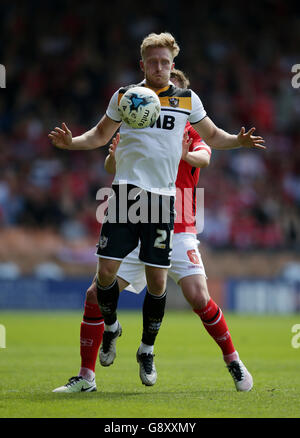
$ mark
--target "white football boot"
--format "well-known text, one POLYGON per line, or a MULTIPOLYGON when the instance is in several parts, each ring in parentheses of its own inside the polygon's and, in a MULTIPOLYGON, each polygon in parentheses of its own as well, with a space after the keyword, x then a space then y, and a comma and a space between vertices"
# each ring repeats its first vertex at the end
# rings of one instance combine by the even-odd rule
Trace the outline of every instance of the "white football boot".
POLYGON ((237 391, 243 391, 247 392, 251 390, 253 386, 253 379, 251 375, 241 360, 240 359, 236 361, 232 361, 227 367, 234 381, 237 391))
POLYGON ((103 366, 109 366, 113 363, 116 356, 116 343, 117 339, 121 336, 122 332, 122 328, 119 322, 118 323, 118 328, 117 330, 113 332, 109 331, 104 331, 103 334, 103 338, 100 349, 99 353, 99 357, 100 363, 103 366))
POLYGON ((139 373, 142 383, 147 386, 153 386, 156 382, 157 378, 157 374, 155 366, 154 361, 153 362, 154 355, 149 353, 139 353, 139 349, 136 355, 137 362, 138 362, 140 367, 139 369, 139 373))
POLYGON ((95 379, 92 380, 94 381, 89 381, 85 379, 81 376, 76 376, 71 378, 70 378, 67 384, 63 386, 57 388, 52 391, 52 392, 61 393, 65 393, 84 392, 92 392, 97 391, 97 389, 95 379))

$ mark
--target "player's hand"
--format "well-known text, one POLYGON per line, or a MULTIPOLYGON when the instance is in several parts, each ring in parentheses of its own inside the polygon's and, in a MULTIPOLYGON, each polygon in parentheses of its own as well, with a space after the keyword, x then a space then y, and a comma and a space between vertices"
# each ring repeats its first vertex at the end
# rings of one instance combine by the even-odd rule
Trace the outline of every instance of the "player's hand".
POLYGON ((183 137, 182 144, 182 154, 181 159, 184 160, 189 152, 189 147, 191 146, 193 139, 188 137, 188 132, 185 132, 183 137))
POLYGON ((62 123, 62 129, 58 127, 55 128, 48 136, 51 140, 53 145, 59 148, 64 149, 68 149, 72 144, 72 134, 68 127, 67 127, 65 123, 62 123))
POLYGON ((242 127, 238 135, 237 136, 238 141, 240 146, 246 148, 253 148, 266 149, 266 146, 264 146, 265 141, 264 141, 262 137, 258 136, 254 136, 252 135, 256 128, 255 127, 251 128, 246 134, 244 126, 242 127))
POLYGON ((111 158, 115 158, 115 152, 120 139, 120 133, 118 132, 114 138, 113 137, 112 142, 109 147, 109 154, 111 158))

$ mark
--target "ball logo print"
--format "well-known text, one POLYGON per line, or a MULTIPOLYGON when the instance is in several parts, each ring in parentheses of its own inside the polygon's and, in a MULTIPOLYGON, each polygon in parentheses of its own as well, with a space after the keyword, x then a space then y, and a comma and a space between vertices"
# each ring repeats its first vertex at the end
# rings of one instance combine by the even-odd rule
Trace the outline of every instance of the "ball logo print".
POLYGON ((118 110, 123 121, 131 128, 138 129, 146 128, 154 125, 160 114, 160 102, 158 97, 155 92, 148 88, 142 87, 133 87, 127 90, 120 100, 118 110))
POLYGON ((0 64, 0 88, 6 88, 6 70, 4 65, 0 64))
POLYGON ((135 110, 139 110, 137 109, 141 106, 146 105, 146 101, 145 98, 142 98, 137 95, 138 94, 133 94, 131 98, 131 104, 130 111, 135 110))

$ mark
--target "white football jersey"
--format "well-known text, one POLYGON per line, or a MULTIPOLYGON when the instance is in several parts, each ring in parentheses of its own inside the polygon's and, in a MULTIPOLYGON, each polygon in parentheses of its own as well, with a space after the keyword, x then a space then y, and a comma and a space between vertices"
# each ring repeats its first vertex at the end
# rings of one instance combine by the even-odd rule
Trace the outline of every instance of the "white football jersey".
MULTIPOLYGON (((123 122, 120 128, 120 141, 117 147, 115 156, 116 160, 116 171, 113 184, 122 184, 127 183, 155 193, 174 196, 176 192, 175 183, 177 175, 179 162, 182 154, 182 139, 187 120, 192 124, 202 120, 206 115, 201 100, 192 90, 176 88, 170 81, 169 86, 157 91, 161 106, 161 113, 155 125, 144 129, 135 129, 131 128, 123 122)), ((117 107, 121 98, 128 89, 138 85, 131 85, 120 89, 114 93, 107 108, 106 115, 117 123, 122 121, 117 107)), ((144 81, 138 86, 145 85, 144 81)))

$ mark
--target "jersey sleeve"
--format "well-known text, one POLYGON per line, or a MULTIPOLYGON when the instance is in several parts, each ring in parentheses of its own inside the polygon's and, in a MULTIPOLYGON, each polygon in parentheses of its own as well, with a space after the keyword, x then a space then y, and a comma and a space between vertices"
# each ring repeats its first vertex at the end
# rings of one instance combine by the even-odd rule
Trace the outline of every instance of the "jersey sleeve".
POLYGON ((202 102, 196 93, 191 90, 192 109, 191 114, 190 114, 188 119, 191 124, 194 124, 202 120, 207 114, 203 106, 202 102))
POLYGON ((120 115, 118 111, 118 97, 119 91, 118 89, 112 96, 106 110, 106 115, 111 119, 116 122, 120 123, 122 121, 120 115))
POLYGON ((201 142, 193 148, 193 151, 205 150, 210 156, 211 154, 211 149, 202 139, 201 142))
POLYGON ((193 140, 192 144, 190 148, 190 151, 206 150, 210 156, 211 154, 211 149, 204 141, 200 136, 196 130, 190 125, 188 129, 188 134, 190 139, 191 137, 193 140))

